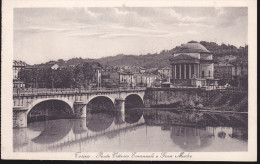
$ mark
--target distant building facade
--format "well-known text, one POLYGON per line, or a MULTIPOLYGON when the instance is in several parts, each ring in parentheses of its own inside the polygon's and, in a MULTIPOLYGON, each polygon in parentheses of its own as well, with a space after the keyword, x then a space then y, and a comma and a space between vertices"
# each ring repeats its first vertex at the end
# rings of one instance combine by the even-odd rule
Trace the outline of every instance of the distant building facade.
POLYGON ((198 87, 214 84, 216 84, 216 81, 214 79, 214 69, 213 56, 211 52, 209 51, 203 46, 197 42, 192 41, 185 44, 184 44, 175 52, 174 53, 172 58, 170 58, 170 62, 172 67, 172 81, 174 84, 191 86, 200 86, 198 87))
POLYGON ((130 72, 119 72, 119 86, 122 87, 134 87, 135 85, 134 74, 130 72))
POLYGON ((96 83, 96 87, 101 87, 102 85, 101 73, 103 68, 101 64, 97 62, 91 61, 86 63, 90 64, 88 65, 92 65, 91 66, 94 72, 94 75, 92 81, 95 85, 96 83))
POLYGON ((23 88, 25 87, 25 83, 24 82, 20 80, 19 73, 20 71, 24 69, 27 65, 26 63, 20 60, 13 60, 13 88, 23 88))
POLYGON ((171 68, 167 67, 165 67, 160 69, 159 68, 158 73, 159 73, 164 75, 168 77, 171 77, 171 68))
POLYGON ((112 88, 117 87, 118 87, 119 83, 119 73, 115 71, 102 71, 101 75, 102 83, 102 87, 112 88))
POLYGON ((215 70, 214 74, 215 78, 222 79, 228 81, 232 80, 232 71, 233 65, 226 63, 217 63, 219 64, 215 64, 214 67, 214 72, 215 70))
POLYGON ((20 70, 24 69, 27 65, 26 63, 20 60, 13 60, 13 78, 14 80, 18 80, 19 79, 18 75, 20 71, 20 70))
POLYGON ((134 78, 136 83, 136 86, 143 87, 152 87, 155 83, 157 79, 158 81, 159 76, 155 74, 144 73, 140 73, 138 74, 134 74, 134 78))

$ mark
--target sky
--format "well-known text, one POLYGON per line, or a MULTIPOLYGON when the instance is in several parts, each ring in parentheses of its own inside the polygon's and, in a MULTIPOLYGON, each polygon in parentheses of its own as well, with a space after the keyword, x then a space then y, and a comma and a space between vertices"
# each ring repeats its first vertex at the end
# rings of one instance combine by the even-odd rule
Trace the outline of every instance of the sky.
POLYGON ((37 64, 53 60, 63 59, 67 60, 74 57, 91 58, 95 59, 108 56, 113 56, 121 53, 126 54, 137 55, 151 53, 158 53, 163 50, 168 50, 192 40, 199 41, 208 41, 215 42, 219 44, 232 44, 238 47, 243 46, 248 43, 248 12, 247 8, 231 7, 222 8, 202 7, 160 7, 162 8, 148 7, 144 8, 138 7, 133 8, 127 7, 111 8, 90 8, 14 8, 14 60, 22 60, 29 64, 37 64))

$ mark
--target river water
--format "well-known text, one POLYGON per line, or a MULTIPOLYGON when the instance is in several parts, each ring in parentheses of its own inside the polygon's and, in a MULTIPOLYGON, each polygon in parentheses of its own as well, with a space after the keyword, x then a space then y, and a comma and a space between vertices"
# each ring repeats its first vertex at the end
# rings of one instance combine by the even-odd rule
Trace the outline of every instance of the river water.
MULTIPOLYGON (((205 116, 206 114, 189 113, 162 111, 158 109, 151 109, 147 110, 141 109, 136 110, 128 110, 124 113, 107 112, 99 113, 88 113, 87 118, 77 119, 66 119, 52 120, 29 123, 27 128, 13 129, 13 148, 15 152, 180 152, 184 151, 189 152, 212 152, 247 151, 248 145, 248 131, 247 125, 235 123, 228 123, 218 116, 212 116, 206 120, 199 121, 199 117, 205 116), (219 118, 215 121, 213 118, 219 118)), ((243 116, 240 118, 236 116, 231 116, 227 118, 235 118, 243 123, 243 116)))

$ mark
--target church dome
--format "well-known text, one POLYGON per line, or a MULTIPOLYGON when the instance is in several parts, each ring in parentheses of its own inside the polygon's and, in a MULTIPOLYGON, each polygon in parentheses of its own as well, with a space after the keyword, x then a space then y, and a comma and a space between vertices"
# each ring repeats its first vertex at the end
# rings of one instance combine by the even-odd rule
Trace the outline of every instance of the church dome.
POLYGON ((209 53, 211 52, 207 50, 204 46, 199 43, 195 41, 191 41, 185 44, 181 45, 181 47, 176 50, 175 53, 209 53))

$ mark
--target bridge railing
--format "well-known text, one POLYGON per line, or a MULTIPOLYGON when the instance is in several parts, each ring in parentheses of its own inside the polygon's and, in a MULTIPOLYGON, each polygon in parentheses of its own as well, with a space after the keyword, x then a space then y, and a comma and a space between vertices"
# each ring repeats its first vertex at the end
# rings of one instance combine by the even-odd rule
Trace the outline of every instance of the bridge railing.
POLYGON ((67 94, 84 93, 88 93, 107 92, 114 92, 123 91, 121 92, 128 91, 142 91, 146 89, 145 87, 137 87, 133 88, 94 88, 88 89, 70 88, 32 88, 22 88, 24 89, 18 88, 14 88, 13 91, 13 96, 19 96, 36 95, 40 95, 59 94, 67 94))

